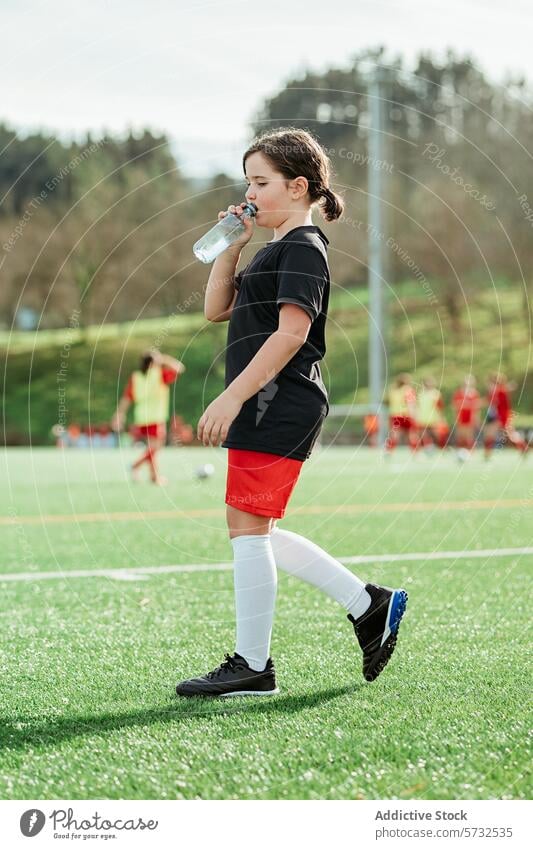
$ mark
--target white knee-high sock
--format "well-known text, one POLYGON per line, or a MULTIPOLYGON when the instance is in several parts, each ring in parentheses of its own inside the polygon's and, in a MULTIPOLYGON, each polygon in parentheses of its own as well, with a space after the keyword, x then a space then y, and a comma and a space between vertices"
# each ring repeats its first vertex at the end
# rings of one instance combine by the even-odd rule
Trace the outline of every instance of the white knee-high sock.
POLYGON ((354 574, 317 545, 304 537, 276 526, 271 533, 271 541, 275 562, 280 569, 313 585, 323 591, 349 611, 356 620, 368 609, 371 600, 364 583, 354 574))
POLYGON ((266 535, 244 535, 236 537, 231 540, 234 552, 234 576, 236 623, 236 652, 245 658, 251 668, 259 672, 265 668, 269 655, 277 586, 277 575, 276 566, 272 551, 270 535, 266 535))

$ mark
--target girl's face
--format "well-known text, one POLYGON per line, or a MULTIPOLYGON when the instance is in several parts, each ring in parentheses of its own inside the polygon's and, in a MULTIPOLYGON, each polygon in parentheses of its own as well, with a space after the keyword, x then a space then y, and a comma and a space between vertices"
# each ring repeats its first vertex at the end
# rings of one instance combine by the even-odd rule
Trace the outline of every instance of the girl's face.
POLYGON ((246 193, 246 200, 256 205, 258 209, 256 220, 258 226, 274 229, 281 226, 287 219, 290 213, 310 206, 305 200, 306 195, 308 199, 307 190, 302 197, 302 186, 294 185, 304 179, 289 180, 280 173, 274 170, 268 159, 259 152, 254 152, 246 159, 246 180, 248 187, 246 193))

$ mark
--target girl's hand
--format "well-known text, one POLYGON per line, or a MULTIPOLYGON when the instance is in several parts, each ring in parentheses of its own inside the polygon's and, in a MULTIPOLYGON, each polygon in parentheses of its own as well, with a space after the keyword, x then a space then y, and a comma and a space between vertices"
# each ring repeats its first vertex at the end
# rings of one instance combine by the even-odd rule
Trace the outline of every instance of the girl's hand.
POLYGON ((230 426, 241 410, 242 404, 238 399, 231 395, 226 390, 211 402, 204 412, 199 421, 197 431, 198 439, 202 442, 204 446, 217 445, 225 440, 230 426))
POLYGON ((239 237, 230 247, 240 249, 246 245, 252 236, 254 227, 254 219, 247 216, 242 217, 244 204, 236 205, 230 205, 227 211, 220 211, 218 214, 218 220, 220 221, 230 213, 237 215, 241 220, 245 228, 244 232, 239 237))

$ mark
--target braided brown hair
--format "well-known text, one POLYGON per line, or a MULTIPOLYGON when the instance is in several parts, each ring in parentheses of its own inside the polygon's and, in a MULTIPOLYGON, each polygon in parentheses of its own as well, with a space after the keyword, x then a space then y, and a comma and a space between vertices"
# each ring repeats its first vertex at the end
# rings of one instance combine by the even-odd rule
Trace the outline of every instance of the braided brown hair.
POLYGON ((246 161, 253 152, 260 152, 268 159, 274 168, 289 181, 303 175, 308 181, 308 192, 312 202, 319 202, 322 214, 327 221, 334 221, 342 215, 344 210, 344 202, 341 196, 332 191, 329 185, 331 171, 329 157, 317 139, 308 131, 291 127, 266 132, 254 140, 243 155, 243 169, 245 173, 246 161))

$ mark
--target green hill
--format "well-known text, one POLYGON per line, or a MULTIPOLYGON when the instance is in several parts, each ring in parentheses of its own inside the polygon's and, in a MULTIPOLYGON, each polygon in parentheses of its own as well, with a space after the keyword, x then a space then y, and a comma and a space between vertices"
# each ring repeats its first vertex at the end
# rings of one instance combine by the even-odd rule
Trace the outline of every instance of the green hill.
MULTIPOLYGON (((140 352, 153 345, 180 358, 188 369, 173 394, 173 409, 195 425, 206 404, 223 389, 224 369, 223 354, 228 324, 208 324, 199 312, 116 325, 27 333, 0 333, 0 361, 2 365, 5 431, 8 443, 48 444, 51 440, 50 428, 60 419, 59 406, 64 402, 67 421, 97 424, 108 421, 131 370, 136 367, 140 352)), ((388 346, 387 369, 388 380, 400 371, 410 371, 417 378, 433 373, 448 398, 465 373, 472 370, 483 387, 487 372, 500 367, 519 384, 514 403, 519 413, 519 423, 533 424, 533 379, 527 371, 531 361, 530 336, 518 287, 501 287, 496 300, 494 291, 482 293, 469 303, 468 312, 452 323, 442 306, 431 305, 412 281, 396 286, 393 295, 389 295, 387 329, 388 346)), ((368 400, 367 377, 368 318, 366 289, 333 290, 327 334, 328 351, 323 372, 332 404, 364 403, 368 400)))

